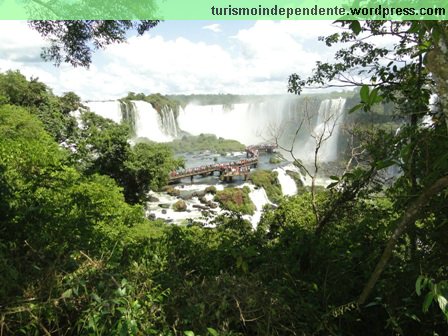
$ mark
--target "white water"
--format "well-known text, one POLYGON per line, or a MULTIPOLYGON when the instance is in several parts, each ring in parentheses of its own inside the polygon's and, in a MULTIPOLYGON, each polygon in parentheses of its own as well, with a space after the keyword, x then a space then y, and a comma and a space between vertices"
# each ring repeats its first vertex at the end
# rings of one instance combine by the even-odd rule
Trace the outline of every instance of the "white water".
POLYGON ((278 136, 280 131, 284 129, 296 117, 297 97, 285 97, 258 103, 241 103, 228 106, 220 105, 201 105, 189 104, 179 113, 178 122, 179 128, 193 135, 206 134, 211 134, 228 139, 234 139, 239 141, 246 145, 251 145, 272 140, 273 136, 278 136))
POLYGON ((300 153, 300 157, 307 161, 313 161, 316 147, 320 144, 318 155, 318 160, 321 162, 329 162, 337 160, 338 149, 337 147, 340 130, 340 127, 342 123, 344 109, 346 100, 342 98, 337 99, 327 99, 322 102, 319 108, 317 121, 313 130, 312 130, 308 139, 300 153))
MULTIPOLYGON (((210 218, 203 218, 202 209, 194 208, 193 205, 204 205, 195 197, 185 201, 187 207, 187 211, 177 212, 172 209, 173 204, 177 202, 181 198, 168 195, 162 192, 150 192, 151 196, 157 197, 160 200, 156 202, 150 202, 147 204, 148 212, 154 214, 157 218, 166 220, 176 224, 180 224, 189 218, 209 226, 215 216, 229 212, 223 209, 215 202, 218 206, 214 209, 209 210, 210 218), (169 209, 164 209, 159 206, 159 204, 164 204, 169 205, 169 209)), ((237 187, 240 188, 246 186, 250 188, 249 197, 254 204, 256 209, 253 215, 244 215, 243 218, 247 219, 252 225, 255 230, 261 218, 264 205, 269 204, 273 204, 268 198, 264 189, 265 188, 257 188, 257 190, 253 184, 245 183, 237 187)), ((179 190, 202 191, 209 185, 193 185, 189 186, 181 186, 175 188, 179 190)), ((214 196, 209 193, 204 196, 207 201, 212 201, 214 196)), ((225 188, 221 185, 214 185, 219 190, 225 188)))
POLYGON ((253 185, 247 185, 249 186, 251 190, 249 194, 249 196, 251 200, 254 204, 256 208, 255 213, 247 218, 251 223, 255 230, 261 218, 262 214, 263 207, 267 204, 273 204, 268 198, 266 192, 264 188, 261 188, 255 189, 253 185))
POLYGON ((168 142, 173 140, 173 137, 168 135, 163 132, 163 127, 160 116, 157 111, 153 108, 151 104, 143 101, 132 101, 135 105, 135 117, 136 121, 135 123, 136 127, 135 132, 137 137, 142 137, 158 142, 168 142))
POLYGON ((329 162, 337 160, 338 148, 338 142, 341 123, 342 125, 343 114, 346 100, 342 98, 336 99, 325 99, 320 105, 316 124, 303 148, 300 152, 300 157, 304 160, 310 162, 314 160, 314 152, 317 146, 320 144, 318 155, 318 160, 321 162, 329 162))
POLYGON ((228 107, 221 105, 198 105, 190 104, 180 111, 178 122, 179 128, 193 135, 206 134, 214 134, 219 137, 237 140, 247 145, 256 144, 261 142, 272 141, 277 138, 282 146, 287 148, 291 147, 293 134, 299 126, 301 121, 305 120, 296 140, 294 154, 305 161, 312 161, 314 157, 314 150, 316 146, 316 138, 322 137, 324 140, 319 152, 319 161, 324 162, 336 161, 338 152, 337 145, 346 99, 325 99, 320 103, 316 118, 312 118, 311 122, 316 121, 306 129, 306 116, 303 117, 303 106, 290 98, 254 104, 253 103, 235 104, 228 107))
MULTIPOLYGON (((158 142, 165 142, 173 140, 181 134, 181 130, 193 135, 206 134, 214 134, 218 137, 237 140, 247 145, 257 144, 261 142, 272 141, 277 138, 281 145, 287 148, 291 147, 294 133, 304 119, 304 102, 298 98, 293 96, 280 97, 268 99, 257 103, 241 103, 230 105, 204 105, 188 104, 184 109, 180 109, 177 121, 173 111, 165 106, 159 114, 149 103, 142 101, 133 101, 133 111, 135 119, 135 129, 136 137, 143 137, 158 142)), ((324 162, 331 162, 337 159, 338 150, 337 146, 345 103, 345 99, 328 99, 321 101, 319 107, 316 103, 307 105, 306 109, 311 113, 316 110, 316 118, 312 118, 311 123, 307 129, 305 121, 295 141, 294 154, 305 161, 312 161, 316 144, 316 139, 322 136, 325 140, 319 151, 319 161, 324 162)), ((120 103, 115 100, 105 102, 91 102, 87 103, 93 112, 117 122, 122 120, 120 103)))
POLYGON ((286 171, 285 167, 280 167, 273 170, 277 172, 278 173, 277 177, 279 182, 280 183, 283 195, 288 196, 292 196, 296 194, 297 194, 297 187, 296 183, 292 177, 287 174, 286 171))
MULTIPOLYGON (((156 142, 165 142, 172 141, 176 136, 177 138, 179 132, 173 111, 165 108, 159 113, 153 108, 151 104, 143 101, 132 101, 133 109, 130 113, 134 113, 135 121, 135 133, 136 137, 146 138, 156 142)), ((84 104, 89 107, 91 111, 101 116, 112 120, 117 123, 122 122, 122 115, 121 106, 119 101, 107 101, 103 102, 88 102, 84 104)))
MULTIPOLYGON (((226 211, 219 207, 209 210, 211 217, 207 219, 203 217, 202 209, 194 208, 193 205, 199 205, 204 206, 199 200, 197 196, 184 201, 187 206, 187 210, 179 212, 173 210, 172 205, 181 199, 181 198, 175 196, 171 196, 163 192, 150 192, 151 196, 157 197, 160 200, 156 202, 148 202, 147 205, 148 212, 154 214, 157 218, 169 221, 172 221, 172 223, 179 224, 188 219, 192 219, 198 222, 208 225, 214 216, 221 214, 226 211), (164 209, 159 206, 159 204, 164 204, 169 205, 169 209, 164 209)), ((189 186, 178 186, 174 188, 183 191, 202 191, 210 185, 193 185, 189 186)), ((213 194, 206 194, 205 197, 208 200, 213 200, 213 194)), ((216 185, 218 190, 222 190, 224 187, 220 185, 216 185)))

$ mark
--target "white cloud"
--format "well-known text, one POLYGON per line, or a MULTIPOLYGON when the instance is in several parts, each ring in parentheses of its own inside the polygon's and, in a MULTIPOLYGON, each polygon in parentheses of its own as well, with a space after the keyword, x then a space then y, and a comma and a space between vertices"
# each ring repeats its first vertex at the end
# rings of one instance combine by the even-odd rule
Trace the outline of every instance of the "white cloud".
POLYGON ((218 33, 222 31, 221 29, 221 25, 219 24, 209 24, 211 25, 203 26, 202 29, 204 29, 209 30, 213 32, 218 33))
MULTIPOLYGON (((105 50, 96 51, 91 69, 75 68, 65 65, 58 68, 53 68, 40 62, 30 63, 23 59, 24 55, 39 56, 40 48, 46 44, 39 35, 28 28, 25 23, 13 24, 13 29, 21 36, 12 38, 6 23, 0 24, 0 71, 10 68, 18 68, 28 76, 35 74, 42 80, 54 88, 56 92, 75 91, 85 99, 107 99, 121 97, 129 91, 151 93, 221 93, 258 94, 285 93, 288 75, 295 71, 308 76, 317 60, 327 60, 332 57, 323 43, 317 41, 317 36, 331 34, 335 30, 326 21, 258 21, 249 28, 241 30, 231 37, 221 34, 221 40, 214 43, 201 41, 196 35, 194 41, 183 37, 168 39, 151 33, 140 37, 130 37, 127 43, 112 45, 105 50)), ((220 24, 212 24, 202 28, 216 31, 222 29, 220 24)))
POLYGON ((47 45, 47 44, 36 31, 30 29, 25 21, 0 21, 0 58, 13 61, 16 60, 24 62, 31 61, 39 61, 40 53, 42 47, 47 45))

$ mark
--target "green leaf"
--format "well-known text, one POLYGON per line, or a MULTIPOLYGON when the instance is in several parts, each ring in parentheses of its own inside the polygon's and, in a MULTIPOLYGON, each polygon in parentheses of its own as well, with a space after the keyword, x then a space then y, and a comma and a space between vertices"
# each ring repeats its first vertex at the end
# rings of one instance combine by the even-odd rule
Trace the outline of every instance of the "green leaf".
POLYGON ((215 336, 219 336, 219 334, 215 329, 211 328, 207 328, 207 332, 208 331, 210 335, 215 336))
POLYGON ((334 187, 339 183, 337 182, 333 182, 329 184, 326 188, 326 189, 330 189, 334 187))
POLYGON ((194 332, 192 331, 185 331, 184 334, 186 336, 195 336, 194 332))
POLYGON ((446 313, 447 306, 448 302, 446 298, 442 295, 438 295, 437 298, 438 303, 440 308, 442 311, 442 312, 446 313))
POLYGON ((70 298, 72 295, 72 291, 73 293, 72 289, 70 289, 66 290, 64 293, 63 292, 61 297, 65 299, 66 298, 70 298))
POLYGON ((361 32, 361 26, 359 21, 355 20, 350 23, 349 27, 353 32, 356 36, 357 35, 361 32))
POLYGON ((101 299, 96 293, 92 293, 91 295, 94 300, 99 303, 101 303, 102 300, 101 299))
POLYGON ((394 161, 390 160, 381 160, 376 162, 375 161, 375 165, 378 170, 379 170, 392 166, 394 163, 394 161))
POLYGON ((338 181, 340 180, 339 176, 331 175, 333 176, 328 177, 333 180, 338 181))
POLYGON ((361 88, 360 93, 361 100, 364 102, 368 102, 369 100, 369 87, 367 85, 363 85, 361 88))
POLYGON ((419 22, 417 21, 412 21, 411 27, 408 29, 407 33, 417 33, 421 27, 420 26, 419 22))
POLYGON ((433 300, 434 296, 433 292, 428 292, 425 298, 422 309, 424 313, 428 312, 429 307, 431 304, 433 300))
POLYGON ((416 286, 416 292, 419 297, 421 294, 421 290, 422 286, 421 285, 424 278, 424 276, 420 275, 417 279, 415 286, 416 286))
POLYGON ((369 105, 373 105, 382 101, 383 97, 378 94, 379 91, 378 88, 376 88, 372 90, 369 97, 369 102, 368 100, 369 105))
POLYGON ((351 108, 348 112, 349 114, 354 112, 360 109, 365 105, 361 103, 359 104, 358 104, 351 108))

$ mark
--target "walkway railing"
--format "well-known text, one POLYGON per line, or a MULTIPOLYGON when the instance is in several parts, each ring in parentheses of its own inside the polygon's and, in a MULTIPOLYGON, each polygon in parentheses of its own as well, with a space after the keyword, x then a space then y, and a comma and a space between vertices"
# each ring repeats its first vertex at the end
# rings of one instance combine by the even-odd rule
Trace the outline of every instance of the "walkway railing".
POLYGON ((262 144, 260 145, 254 145, 246 147, 246 154, 247 158, 241 160, 223 163, 218 163, 196 167, 170 172, 169 177, 169 182, 177 181, 183 178, 190 177, 192 181, 194 176, 199 175, 205 176, 210 175, 214 175, 214 173, 218 171, 223 180, 231 180, 233 176, 243 176, 247 179, 251 167, 256 167, 258 164, 258 156, 260 151, 272 152, 277 148, 277 144, 262 144))

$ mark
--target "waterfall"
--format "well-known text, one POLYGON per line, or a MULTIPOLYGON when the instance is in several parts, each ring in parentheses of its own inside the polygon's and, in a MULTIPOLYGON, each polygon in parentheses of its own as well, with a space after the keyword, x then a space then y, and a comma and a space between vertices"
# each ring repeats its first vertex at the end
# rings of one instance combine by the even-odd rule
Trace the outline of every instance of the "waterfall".
POLYGON ((171 141, 178 136, 180 132, 177 122, 175 112, 170 108, 165 105, 159 113, 150 103, 143 101, 128 101, 122 100, 119 101, 89 102, 85 103, 91 111, 101 116, 112 120, 117 123, 126 122, 130 125, 133 136, 140 138, 146 138, 153 141, 160 142, 166 142, 171 141))
POLYGON ((244 217, 250 221, 255 230, 261 218, 262 214, 263 207, 267 204, 272 204, 272 203, 268 198, 266 192, 264 188, 261 188, 255 189, 254 186, 246 184, 251 190, 249 194, 249 196, 251 200, 255 206, 256 209, 254 214, 251 216, 245 215, 247 216, 243 216, 244 219, 244 217))
POLYGON ((346 100, 342 98, 337 99, 327 99, 321 102, 318 112, 317 120, 315 125, 302 149, 298 151, 301 158, 306 161, 313 161, 316 147, 320 146, 318 154, 318 160, 321 162, 331 162, 337 160, 338 148, 338 142, 341 123, 342 125, 344 109, 346 100))
POLYGON ((181 129, 193 135, 212 133, 219 137, 238 140, 246 145, 256 144, 261 142, 272 141, 276 138, 280 145, 287 148, 291 147, 294 141, 294 154, 305 161, 313 161, 316 144, 315 139, 310 134, 316 138, 323 134, 324 140, 319 152, 319 161, 330 162, 337 159, 337 146, 345 103, 345 99, 327 99, 317 102, 304 103, 304 100, 297 97, 282 97, 258 103, 242 103, 230 105, 202 105, 188 104, 179 114, 178 122, 181 129), (310 112, 317 110, 316 116, 310 118, 310 126, 306 128, 310 112), (302 124, 300 131, 295 135, 300 124, 302 124))
POLYGON ((246 145, 250 145, 276 140, 282 146, 290 149, 294 142, 294 155, 304 161, 312 161, 316 144, 315 138, 321 135, 326 138, 331 134, 329 138, 324 141, 319 151, 319 161, 324 162, 330 162, 337 159, 338 150, 337 146, 345 103, 345 98, 334 99, 306 98, 294 96, 280 96, 278 97, 262 97, 258 102, 253 98, 251 102, 217 105, 204 105, 189 103, 183 109, 175 110, 168 106, 163 106, 157 110, 149 103, 144 101, 125 101, 90 102, 86 104, 93 112, 117 122, 128 122, 133 132, 133 136, 139 138, 145 138, 158 142, 167 142, 179 137, 184 132, 192 135, 207 134, 213 134, 219 137, 237 140, 246 145), (315 115, 310 117, 311 111, 316 111, 315 115), (300 124, 302 129, 296 132, 300 124))
POLYGON ((162 122, 159 113, 153 108, 151 104, 143 101, 132 101, 135 105, 135 113, 136 123, 135 134, 137 138, 146 138, 158 142, 166 142, 171 141, 174 139, 169 135, 163 132, 162 122))
POLYGON ((176 138, 179 136, 179 127, 177 121, 176 115, 172 109, 166 106, 165 106, 161 109, 160 113, 161 121, 161 126, 163 130, 164 133, 171 136, 171 137, 176 138))
POLYGON ((280 167, 273 170, 274 171, 278 173, 277 178, 280 184, 282 190, 282 194, 286 196, 292 196, 296 194, 297 194, 297 187, 296 183, 292 177, 287 174, 285 168, 280 167))
POLYGON ((205 105, 189 104, 183 109, 179 113, 178 121, 180 129, 193 135, 206 134, 214 134, 219 137, 238 140, 246 145, 256 144, 261 142, 272 141, 274 137, 279 137, 285 140, 285 136, 290 133, 291 126, 295 125, 300 116, 301 111, 303 107, 301 97, 288 96, 286 97, 280 97, 259 102, 218 105, 205 105))
POLYGON ((131 130, 131 134, 135 137, 136 125, 136 114, 135 110, 136 110, 134 102, 130 101, 122 100, 119 101, 120 104, 122 116, 122 122, 127 122, 131 130))

